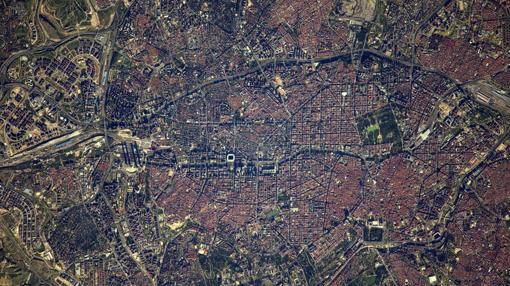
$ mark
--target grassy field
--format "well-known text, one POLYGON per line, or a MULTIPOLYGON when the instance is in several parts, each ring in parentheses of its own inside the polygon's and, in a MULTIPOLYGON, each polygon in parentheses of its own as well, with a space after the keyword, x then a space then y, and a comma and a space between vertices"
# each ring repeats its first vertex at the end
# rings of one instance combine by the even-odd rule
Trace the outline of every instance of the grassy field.
POLYGON ((100 19, 100 24, 103 26, 107 26, 111 23, 112 19, 112 18, 116 12, 116 8, 115 6, 111 6, 111 7, 101 10, 98 11, 99 21, 100 19))
POLYGON ((62 30, 68 30, 76 28, 78 26, 83 25, 83 23, 89 21, 89 17, 87 13, 89 10, 86 0, 47 0, 45 4, 49 11, 53 14, 54 18, 58 21, 61 26, 62 30))

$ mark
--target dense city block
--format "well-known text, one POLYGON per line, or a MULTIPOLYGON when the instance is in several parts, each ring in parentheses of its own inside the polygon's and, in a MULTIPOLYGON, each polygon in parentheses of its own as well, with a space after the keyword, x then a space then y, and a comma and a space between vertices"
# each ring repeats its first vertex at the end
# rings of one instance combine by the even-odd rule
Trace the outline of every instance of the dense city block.
POLYGON ((443 285, 510 285, 510 1, 504 0, 14 0, 0 0, 0 285, 114 286, 227 285, 368 285, 438 286, 443 285))

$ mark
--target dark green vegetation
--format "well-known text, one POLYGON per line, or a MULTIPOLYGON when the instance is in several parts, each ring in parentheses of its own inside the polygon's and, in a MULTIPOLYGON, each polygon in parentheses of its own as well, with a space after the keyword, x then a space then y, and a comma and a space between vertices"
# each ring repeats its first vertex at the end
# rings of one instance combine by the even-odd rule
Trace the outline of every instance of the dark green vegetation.
POLYGON ((347 270, 345 284, 343 285, 354 286, 364 286, 387 285, 388 272, 382 261, 378 255, 376 251, 367 249, 357 254, 356 258, 348 268, 347 270))
POLYGON ((68 261, 74 261, 79 257, 89 253, 102 250, 105 245, 105 241, 99 235, 98 230, 92 218, 87 212, 84 206, 77 206, 67 211, 56 223, 56 228, 50 233, 48 241, 51 246, 55 251, 59 258, 68 261))
POLYGON ((375 13, 374 22, 380 26, 380 27, 384 27, 384 24, 386 20, 386 17, 385 12, 387 7, 387 3, 384 2, 386 1, 377 1, 375 8, 375 13))
POLYGON ((355 238, 359 236, 353 228, 352 228, 348 230, 349 236, 346 236, 340 241, 338 243, 335 248, 319 261, 316 265, 317 265, 316 269, 320 270, 320 277, 332 277, 337 269, 338 265, 338 261, 340 261, 342 256, 355 244, 357 240, 355 238), (351 239, 347 238, 350 237, 351 239))
POLYGON ((389 105, 362 117, 357 120, 357 128, 363 143, 367 145, 394 143, 400 143, 400 132, 391 108, 389 105))
POLYGON ((203 269, 205 278, 212 286, 216 283, 216 278, 218 273, 222 271, 226 267, 234 267, 236 266, 231 264, 234 262, 230 258, 231 251, 227 249, 220 246, 221 247, 214 248, 206 255, 199 255, 199 259, 200 267, 203 269))
POLYGON ((319 279, 314 259, 311 256, 308 250, 304 249, 299 255, 298 257, 298 261, 305 275, 306 280, 308 285, 315 285, 318 283, 319 279))
POLYGON ((71 1, 61 0, 47 0, 45 3, 46 7, 53 13, 53 15, 59 23, 62 29, 67 30, 73 30, 76 26, 81 25, 84 21, 88 20, 88 7, 85 0, 75 0, 71 1))
POLYGON ((97 11, 101 26, 106 26, 110 21, 111 16, 116 13, 116 8, 117 7, 113 6, 108 7, 108 8, 97 11))
POLYGON ((383 238, 383 232, 384 234, 383 228, 375 227, 366 227, 364 230, 364 240, 367 241, 381 241, 383 238))
POLYGON ((114 52, 112 57, 111 66, 112 69, 117 69, 121 70, 124 69, 128 69, 132 67, 133 65, 132 61, 129 58, 118 52, 114 52))
POLYGON ((15 37, 17 40, 21 40, 27 37, 28 29, 26 26, 27 25, 19 25, 16 29, 15 33, 15 37))
POLYGON ((488 124, 492 121, 497 117, 497 113, 489 108, 481 105, 475 109, 474 119, 475 123, 480 124, 488 124))
POLYGON ((267 221, 273 221, 279 216, 280 212, 280 208, 276 207, 268 211, 264 214, 267 221))

